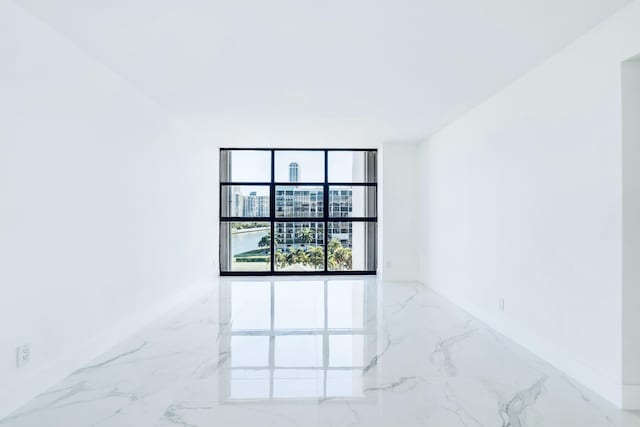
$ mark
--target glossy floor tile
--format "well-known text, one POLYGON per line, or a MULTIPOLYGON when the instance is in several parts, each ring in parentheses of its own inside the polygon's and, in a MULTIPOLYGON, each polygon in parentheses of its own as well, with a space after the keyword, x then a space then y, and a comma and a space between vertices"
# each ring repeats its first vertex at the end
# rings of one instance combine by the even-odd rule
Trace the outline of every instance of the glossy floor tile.
POLYGON ((561 427, 640 426, 640 416, 619 410, 419 284, 385 283, 372 278, 324 279, 289 279, 224 280, 206 297, 176 317, 164 319, 76 372, 1 422, 2 427, 174 426, 193 427, 236 426, 308 426, 561 427))

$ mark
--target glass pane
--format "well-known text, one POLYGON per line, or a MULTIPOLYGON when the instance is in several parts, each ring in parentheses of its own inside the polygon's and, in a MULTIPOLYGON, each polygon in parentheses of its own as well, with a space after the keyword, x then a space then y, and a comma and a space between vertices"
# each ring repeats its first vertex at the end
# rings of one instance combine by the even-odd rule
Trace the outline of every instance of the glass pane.
POLYGON ((328 176, 329 182, 376 182, 376 151, 329 151, 328 156, 328 176))
POLYGON ((324 151, 275 151, 275 182, 324 182, 325 178, 324 165, 324 151))
POLYGON ((275 222, 275 244, 276 248, 275 259, 275 271, 281 271, 300 272, 322 270, 324 269, 324 223, 320 222, 275 222))
POLYGON ((220 234, 221 239, 220 246, 220 265, 221 271, 242 271, 246 272, 261 271, 270 271, 270 224, 261 222, 222 222, 220 234))
POLYGON ((236 185, 230 186, 224 185, 222 188, 222 217, 269 217, 269 211, 270 207, 269 198, 269 186, 254 186, 236 185))
POLYGON ((279 281, 274 283, 274 327, 277 329, 319 329, 324 327, 324 282, 320 281, 306 282, 302 283, 296 282, 291 282, 279 281))
POLYGON ((328 225, 328 271, 375 271, 376 267, 376 224, 367 222, 330 222, 328 225))
POLYGON ((267 183, 271 181, 271 151, 267 150, 221 150, 220 175, 221 182, 263 182, 267 183))
POLYGON ((329 217, 376 217, 376 187, 368 186, 330 186, 329 193, 329 217))
POLYGON ((321 217, 324 215, 323 206, 323 198, 324 192, 322 186, 276 186, 276 217, 321 217))

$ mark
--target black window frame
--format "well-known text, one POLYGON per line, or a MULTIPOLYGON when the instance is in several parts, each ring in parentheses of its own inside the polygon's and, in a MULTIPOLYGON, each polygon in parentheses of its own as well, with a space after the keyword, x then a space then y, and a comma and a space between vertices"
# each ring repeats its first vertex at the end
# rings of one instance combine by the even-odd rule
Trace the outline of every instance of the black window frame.
POLYGON ((271 182, 250 182, 226 181, 219 177, 220 184, 219 205, 219 256, 219 270, 220 276, 307 276, 376 275, 378 263, 378 226, 378 150, 373 148, 228 148, 220 148, 220 163, 222 163, 224 151, 269 151, 271 162, 271 182), (276 186, 292 186, 291 182, 275 182, 275 153, 280 151, 309 151, 324 152, 324 182, 296 182, 295 186, 323 187, 323 215, 314 217, 276 217, 276 186), (324 269, 312 271, 279 271, 275 269, 275 224, 282 222, 308 223, 312 222, 323 223, 324 235, 323 241, 324 257, 324 269), (235 222, 261 222, 270 224, 270 271, 224 271, 222 263, 222 234, 223 224, 235 222), (353 270, 345 271, 329 270, 328 259, 328 247, 329 223, 358 223, 360 222, 371 223, 375 224, 373 249, 374 268, 370 270, 353 270), (249 217, 223 216, 223 190, 225 186, 269 186, 269 216, 261 217, 249 217), (375 170, 373 182, 339 182, 329 181, 329 153, 338 151, 361 152, 375 153, 375 170), (331 186, 370 187, 375 187, 374 209, 375 215, 362 217, 348 217, 330 216, 329 192, 331 186))

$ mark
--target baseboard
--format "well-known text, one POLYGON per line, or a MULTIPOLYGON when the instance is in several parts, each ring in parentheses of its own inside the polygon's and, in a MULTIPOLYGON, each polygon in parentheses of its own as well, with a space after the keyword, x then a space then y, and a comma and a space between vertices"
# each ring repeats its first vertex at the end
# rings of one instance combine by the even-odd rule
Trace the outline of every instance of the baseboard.
POLYGON ((60 381, 76 370, 84 366, 89 362, 124 340, 160 318, 178 312, 212 291, 212 282, 197 282, 177 293, 164 299, 120 322, 116 326, 112 325, 102 333, 97 334, 77 348, 72 349, 57 360, 36 370, 29 376, 13 383, 4 383, 0 392, 0 421, 35 397, 60 381))
MULTIPOLYGON (((472 304, 459 300, 445 291, 429 285, 430 289, 464 310, 514 342, 522 346, 587 388, 593 391, 619 408, 623 408, 621 381, 602 373, 587 364, 557 350, 552 344, 509 321, 501 315, 490 313, 472 304)), ((636 398, 640 397, 640 394, 635 394, 636 398)))
POLYGON ((623 404, 623 408, 627 410, 640 410, 640 384, 626 384, 622 386, 623 404))

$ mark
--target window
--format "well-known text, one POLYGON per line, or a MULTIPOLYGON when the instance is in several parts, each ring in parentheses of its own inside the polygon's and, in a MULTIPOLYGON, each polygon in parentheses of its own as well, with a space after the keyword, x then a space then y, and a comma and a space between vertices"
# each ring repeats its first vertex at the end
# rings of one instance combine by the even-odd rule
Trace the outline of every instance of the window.
POLYGON ((313 149, 220 149, 220 275, 355 274, 376 274, 377 225, 377 150, 313 149))

